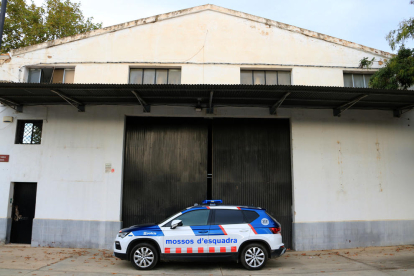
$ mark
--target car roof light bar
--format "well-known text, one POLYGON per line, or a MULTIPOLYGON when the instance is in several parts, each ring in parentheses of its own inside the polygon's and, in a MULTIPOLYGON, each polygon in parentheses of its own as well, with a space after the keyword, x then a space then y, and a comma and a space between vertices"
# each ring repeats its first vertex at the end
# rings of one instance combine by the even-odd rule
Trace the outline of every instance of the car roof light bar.
POLYGON ((207 204, 212 205, 221 204, 223 203, 222 200, 205 200, 201 203, 203 204, 207 204))

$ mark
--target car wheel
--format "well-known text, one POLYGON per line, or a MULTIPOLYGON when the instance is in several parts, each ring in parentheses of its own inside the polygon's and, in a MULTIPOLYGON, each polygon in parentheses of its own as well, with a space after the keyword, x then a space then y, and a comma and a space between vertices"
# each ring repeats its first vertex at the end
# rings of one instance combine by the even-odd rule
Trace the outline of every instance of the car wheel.
POLYGON ((142 270, 149 270, 153 268, 157 263, 159 258, 158 253, 154 246, 148 243, 140 243, 133 248, 131 252, 130 259, 132 263, 137 269, 142 270))
POLYGON ((257 243, 253 243, 248 245, 243 249, 240 257, 242 265, 247 269, 250 270, 258 270, 262 269, 265 265, 268 259, 267 252, 266 248, 262 245, 257 243))

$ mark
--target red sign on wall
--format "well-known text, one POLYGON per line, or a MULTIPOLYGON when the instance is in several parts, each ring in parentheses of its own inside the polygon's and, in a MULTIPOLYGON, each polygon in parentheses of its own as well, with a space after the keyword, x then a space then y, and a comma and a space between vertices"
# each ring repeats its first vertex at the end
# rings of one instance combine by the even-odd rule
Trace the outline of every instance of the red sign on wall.
POLYGON ((0 162, 9 162, 9 155, 0 155, 0 162))

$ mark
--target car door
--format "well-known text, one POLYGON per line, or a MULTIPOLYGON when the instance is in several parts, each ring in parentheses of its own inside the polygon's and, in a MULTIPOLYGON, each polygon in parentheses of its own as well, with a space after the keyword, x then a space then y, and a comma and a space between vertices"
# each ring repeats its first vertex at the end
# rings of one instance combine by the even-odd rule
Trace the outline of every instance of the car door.
POLYGON ((249 225, 245 221, 242 211, 236 208, 234 209, 214 209, 210 228, 209 241, 209 253, 215 253, 238 252, 239 247, 245 240, 249 239, 250 229, 249 225))
POLYGON ((208 239, 209 229, 210 225, 209 224, 210 210, 206 208, 204 209, 190 210, 176 217, 161 227, 164 234, 164 241, 162 250, 164 254, 174 253, 172 254, 181 253, 198 253, 200 243, 196 242, 200 239, 204 238, 208 239), (182 226, 178 226, 174 229, 171 228, 171 224, 173 220, 181 220, 183 224, 182 226))

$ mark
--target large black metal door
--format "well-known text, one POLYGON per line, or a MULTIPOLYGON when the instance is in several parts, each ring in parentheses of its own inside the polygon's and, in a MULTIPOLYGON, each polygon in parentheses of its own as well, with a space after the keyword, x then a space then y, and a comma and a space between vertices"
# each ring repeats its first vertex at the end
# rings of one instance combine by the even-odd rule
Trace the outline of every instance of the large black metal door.
POLYGON ((36 197, 37 183, 14 183, 14 192, 12 210, 12 223, 10 241, 12 243, 21 243, 30 244, 32 235, 32 226, 35 213, 36 197))
POLYGON ((146 118, 128 117, 126 121, 126 134, 122 214, 124 227, 141 223, 158 222, 179 211, 197 202, 199 203, 205 198, 207 191, 207 143, 208 129, 203 120, 179 118, 146 118))
POLYGON ((290 127, 288 119, 218 119, 213 122, 213 158, 213 181, 212 192, 213 198, 222 199, 225 204, 242 204, 263 207, 282 224, 283 243, 290 249, 292 244, 292 192, 291 169, 290 140, 290 127))

